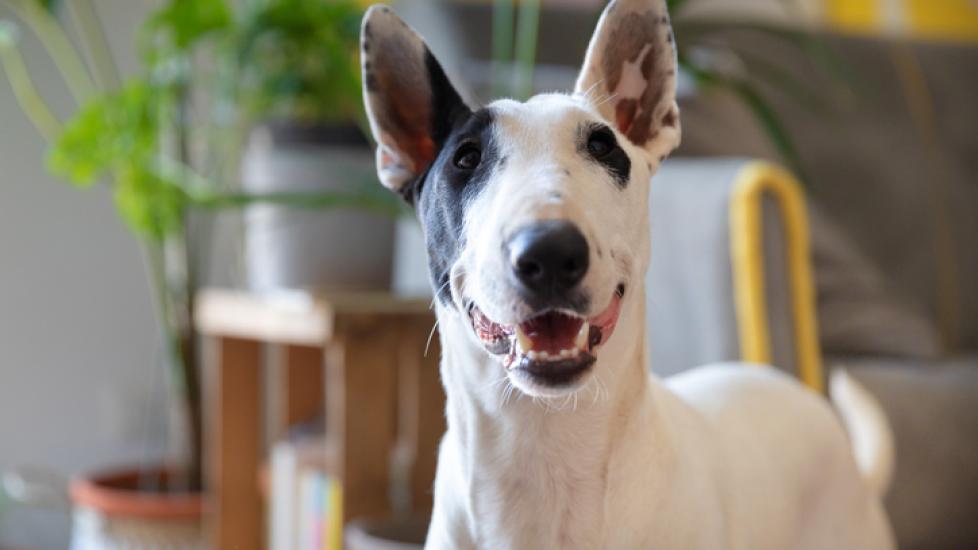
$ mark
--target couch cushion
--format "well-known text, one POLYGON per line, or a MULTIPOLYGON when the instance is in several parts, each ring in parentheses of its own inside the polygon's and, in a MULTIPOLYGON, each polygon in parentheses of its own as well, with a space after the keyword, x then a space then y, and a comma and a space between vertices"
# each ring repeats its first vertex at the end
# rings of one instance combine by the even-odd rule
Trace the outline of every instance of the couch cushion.
MULTIPOLYGON (((911 43, 826 35, 819 38, 843 61, 854 76, 852 90, 826 74, 804 49, 785 47, 785 41, 758 33, 732 32, 716 40, 729 42, 735 48, 784 68, 824 99, 830 110, 812 110, 781 89, 757 83, 782 118, 797 147, 809 179, 809 197, 830 212, 868 258, 875 262, 898 290, 919 301, 953 350, 978 350, 978 268, 978 133, 973 130, 978 117, 978 79, 962 76, 978 74, 978 48, 974 45, 911 43)), ((687 155, 748 155, 777 160, 777 155, 747 108, 729 94, 713 92, 687 99, 681 104, 685 140, 680 152, 687 155)))
POLYGON ((932 321, 923 314, 918 304, 913 303, 890 285, 877 266, 866 257, 823 210, 816 205, 810 205, 808 210, 814 271, 816 275, 816 285, 819 337, 824 354, 868 355, 926 359, 936 359, 941 353, 940 337, 932 321))
POLYGON ((894 433, 896 446, 896 470, 886 504, 901 549, 954 550, 978 547, 978 522, 975 515, 978 508, 978 355, 937 362, 895 361, 832 357, 826 361, 831 367, 843 366, 877 397, 886 413, 894 433))

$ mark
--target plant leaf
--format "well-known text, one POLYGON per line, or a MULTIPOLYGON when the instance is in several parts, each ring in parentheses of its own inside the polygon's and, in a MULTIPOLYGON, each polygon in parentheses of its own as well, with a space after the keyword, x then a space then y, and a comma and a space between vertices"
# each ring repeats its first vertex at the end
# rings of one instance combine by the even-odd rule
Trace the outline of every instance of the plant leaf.
POLYGON ((688 50, 712 36, 733 32, 751 32, 767 36, 798 48, 802 51, 824 71, 838 81, 851 87, 862 87, 857 72, 842 58, 838 55, 818 36, 810 32, 762 22, 745 20, 739 21, 682 18, 674 22, 677 35, 683 38, 677 42, 681 50, 688 50))
POLYGON ((826 99, 811 90, 810 86, 803 82, 788 70, 752 52, 739 51, 735 54, 743 61, 748 73, 747 77, 765 81, 769 85, 779 90, 792 98, 810 111, 825 115, 829 114, 830 110, 826 99))
POLYGON ((793 140, 779 116, 752 84, 742 79, 727 76, 692 64, 683 58, 679 61, 701 86, 724 88, 735 94, 752 113, 787 165, 807 187, 810 181, 793 140))
POLYGON ((48 166, 51 171, 79 187, 88 187, 123 164, 147 162, 152 159, 157 149, 159 123, 156 110, 158 96, 147 82, 133 79, 118 92, 99 96, 85 103, 67 123, 48 154, 48 166))
POLYGON ((188 53, 193 45, 214 31, 228 28, 232 22, 231 12, 225 0, 170 0, 167 4, 151 15, 143 25, 140 32, 144 55, 149 65, 155 65, 162 59, 176 53, 188 53))
POLYGON ((162 179, 148 167, 128 163, 115 172, 114 198, 117 210, 123 219, 135 233, 156 242, 162 242, 169 236, 179 231, 183 226, 185 210, 188 202, 185 193, 177 183, 162 179))

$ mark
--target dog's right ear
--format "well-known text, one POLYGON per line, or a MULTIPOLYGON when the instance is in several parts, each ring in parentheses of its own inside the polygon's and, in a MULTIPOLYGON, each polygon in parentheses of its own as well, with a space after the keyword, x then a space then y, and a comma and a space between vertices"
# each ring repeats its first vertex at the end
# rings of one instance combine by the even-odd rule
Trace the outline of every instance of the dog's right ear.
POLYGON ((378 145, 376 155, 378 174, 383 185, 410 199, 411 191, 408 184, 424 174, 434 160, 457 119, 470 111, 420 36, 408 26, 386 5, 374 5, 364 15, 361 31, 361 54, 363 77, 363 94, 372 133, 378 145))

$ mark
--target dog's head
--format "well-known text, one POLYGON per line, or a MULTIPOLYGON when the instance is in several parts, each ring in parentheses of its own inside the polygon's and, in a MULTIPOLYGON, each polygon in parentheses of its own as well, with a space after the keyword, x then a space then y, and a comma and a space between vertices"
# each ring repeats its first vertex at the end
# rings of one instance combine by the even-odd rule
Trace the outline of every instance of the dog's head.
POLYGON ((676 56, 665 0, 619 0, 607 6, 591 42, 573 95, 542 94, 524 103, 503 99, 476 110, 465 104, 421 38, 385 6, 374 6, 366 15, 361 29, 364 93, 372 130, 378 144, 377 164, 381 182, 415 206, 425 233, 432 281, 440 304, 467 324, 470 337, 489 355, 497 357, 514 386, 531 395, 552 396, 572 391, 581 385, 613 332, 633 285, 640 285, 648 262, 649 236, 647 198, 651 176, 680 140, 678 109, 675 100, 676 56))

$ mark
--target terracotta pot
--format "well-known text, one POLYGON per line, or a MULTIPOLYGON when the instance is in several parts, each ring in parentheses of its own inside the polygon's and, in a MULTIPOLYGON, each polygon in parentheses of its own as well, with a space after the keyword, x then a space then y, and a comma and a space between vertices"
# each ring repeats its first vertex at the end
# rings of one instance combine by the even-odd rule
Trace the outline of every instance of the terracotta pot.
POLYGON ((72 550, 104 550, 117 548, 154 550, 167 548, 201 549, 206 548, 202 523, 203 509, 203 497, 200 493, 168 492, 172 479, 167 470, 114 470, 113 471, 74 480, 69 487, 73 507, 72 550))

